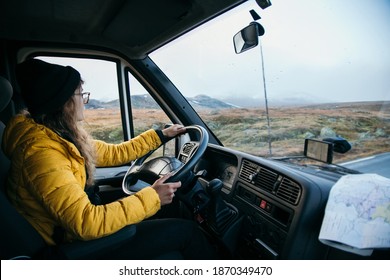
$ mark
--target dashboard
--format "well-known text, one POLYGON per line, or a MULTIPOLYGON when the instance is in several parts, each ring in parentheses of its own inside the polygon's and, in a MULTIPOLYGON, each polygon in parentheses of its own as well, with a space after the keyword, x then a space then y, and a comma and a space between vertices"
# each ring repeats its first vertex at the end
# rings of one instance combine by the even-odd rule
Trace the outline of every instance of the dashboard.
MULTIPOLYGON (((206 151, 195 167, 194 172, 204 171, 202 176, 199 180, 203 188, 213 180, 218 179, 222 182, 220 196, 233 211, 234 216, 223 228, 210 224, 210 219, 202 223, 204 227, 215 235, 233 252, 235 259, 359 259, 365 258, 324 245, 318 239, 328 196, 333 185, 343 174, 333 171, 316 167, 303 166, 287 162, 257 157, 216 145, 208 144, 206 151)), ((374 256, 367 259, 389 259, 389 253, 374 252, 374 256)), ((118 172, 117 168, 113 171, 118 172)))
POLYGON ((318 239, 328 195, 331 188, 341 175, 325 176, 317 171, 309 170, 305 167, 301 167, 280 161, 253 156, 233 150, 215 145, 210 144, 195 170, 207 170, 206 175, 203 179, 208 182, 216 178, 220 179, 223 184, 221 195, 226 202, 239 212, 236 222, 232 224, 230 230, 226 232, 226 236, 222 236, 222 240, 236 240, 235 244, 228 244, 234 250, 237 257, 243 259, 336 259, 356 259, 355 255, 332 248, 321 243, 318 239), (232 239, 232 232, 237 235, 232 239))

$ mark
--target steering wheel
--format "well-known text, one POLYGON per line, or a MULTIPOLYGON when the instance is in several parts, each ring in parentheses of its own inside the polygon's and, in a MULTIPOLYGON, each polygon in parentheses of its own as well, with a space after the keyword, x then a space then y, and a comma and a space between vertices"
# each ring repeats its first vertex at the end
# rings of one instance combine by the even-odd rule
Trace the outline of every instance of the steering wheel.
MULTIPOLYGON (((136 160, 128 169, 122 183, 122 188, 125 193, 131 195, 143 188, 152 184, 159 178, 173 171, 173 175, 165 182, 185 181, 191 171, 201 158, 207 147, 209 136, 207 131, 202 127, 198 125, 194 125, 185 127, 186 132, 193 131, 197 132, 199 135, 199 141, 190 141, 183 144, 177 157, 171 157, 163 156, 157 157, 145 162, 145 160, 153 154, 157 149, 150 152, 144 156, 136 160)), ((180 189, 184 189, 186 187, 182 185, 180 189)))

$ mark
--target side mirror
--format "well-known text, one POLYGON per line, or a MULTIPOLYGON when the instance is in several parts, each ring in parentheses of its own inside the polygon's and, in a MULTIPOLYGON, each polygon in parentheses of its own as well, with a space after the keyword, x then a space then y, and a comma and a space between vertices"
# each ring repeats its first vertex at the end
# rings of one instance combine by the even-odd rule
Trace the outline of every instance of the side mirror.
POLYGON ((333 151, 338 153, 342 153, 343 154, 347 152, 351 149, 351 145, 347 140, 343 138, 338 136, 339 137, 334 137, 324 138, 323 141, 329 142, 333 144, 333 151))
POLYGON ((257 22, 253 22, 234 35, 233 40, 235 51, 238 54, 250 49, 258 45, 258 37, 264 35, 265 31, 262 25, 257 22))

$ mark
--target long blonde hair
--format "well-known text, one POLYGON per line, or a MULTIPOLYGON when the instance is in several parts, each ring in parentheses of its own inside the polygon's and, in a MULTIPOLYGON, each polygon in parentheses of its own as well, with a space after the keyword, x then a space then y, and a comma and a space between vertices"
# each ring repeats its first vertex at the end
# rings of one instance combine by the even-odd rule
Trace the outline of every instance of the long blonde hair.
POLYGON ((84 157, 87 176, 87 186, 92 186, 94 182, 95 162, 96 156, 94 148, 91 141, 92 139, 88 132, 83 128, 79 120, 77 120, 75 112, 76 106, 75 100, 71 97, 64 105, 62 108, 53 113, 45 114, 37 114, 33 115, 27 112, 24 114, 30 115, 34 120, 34 121, 47 127, 52 130, 65 139, 71 142, 76 146, 80 153, 84 157))

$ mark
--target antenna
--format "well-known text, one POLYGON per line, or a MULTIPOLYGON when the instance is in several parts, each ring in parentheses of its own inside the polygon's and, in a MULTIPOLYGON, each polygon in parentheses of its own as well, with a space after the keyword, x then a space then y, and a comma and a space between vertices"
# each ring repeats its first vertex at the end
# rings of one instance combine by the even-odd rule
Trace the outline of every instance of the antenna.
POLYGON ((260 50, 261 56, 262 74, 263 81, 264 93, 265 102, 266 112, 267 123, 268 137, 269 155, 272 156, 271 135, 271 130, 269 113, 268 104, 267 92, 265 74, 265 70, 263 53, 261 39, 260 42, 260 50))
MULTIPOLYGON (((272 156, 271 133, 270 119, 269 115, 268 102, 267 92, 265 74, 264 58, 261 40, 259 38, 260 50, 261 57, 262 75, 265 101, 266 113, 267 123, 268 137, 269 155, 272 156)), ((259 5, 263 9, 271 5, 270 1, 256 1, 259 5), (260 2, 264 3, 265 2, 269 3, 269 5, 264 7, 259 3, 260 2)), ((261 18, 257 13, 257 12, 253 9, 249 11, 254 21, 261 19, 261 18)), ((257 34, 259 35, 259 37, 265 33, 261 34, 257 34)))

